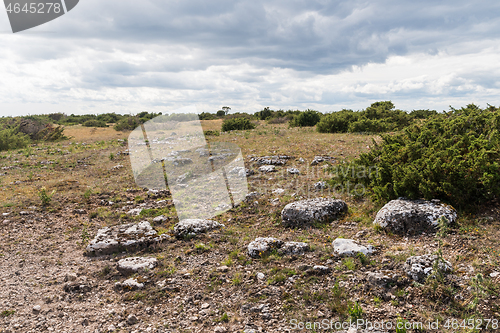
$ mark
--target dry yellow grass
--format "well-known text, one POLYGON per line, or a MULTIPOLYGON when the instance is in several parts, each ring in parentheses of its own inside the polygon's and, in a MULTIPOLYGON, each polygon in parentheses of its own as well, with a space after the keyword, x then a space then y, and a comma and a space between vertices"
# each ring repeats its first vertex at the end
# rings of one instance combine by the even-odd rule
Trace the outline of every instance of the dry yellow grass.
POLYGON ((65 135, 70 138, 71 141, 78 142, 90 142, 106 140, 117 139, 124 139, 128 137, 129 132, 125 132, 117 131, 113 129, 112 125, 107 128, 102 128, 84 127, 81 125, 76 125, 74 126, 66 126, 64 132, 65 135))

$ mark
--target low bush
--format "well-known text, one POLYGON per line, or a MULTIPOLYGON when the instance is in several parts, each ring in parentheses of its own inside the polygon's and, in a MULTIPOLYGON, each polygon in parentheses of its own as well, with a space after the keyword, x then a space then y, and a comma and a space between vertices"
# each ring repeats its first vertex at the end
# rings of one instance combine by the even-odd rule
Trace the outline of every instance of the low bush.
POLYGON ((500 196, 500 110, 493 107, 482 109, 470 103, 466 108, 454 109, 447 113, 435 116, 422 123, 416 123, 393 135, 381 135, 383 142, 374 145, 368 153, 361 154, 360 157, 344 167, 353 168, 354 172, 341 173, 332 183, 339 181, 343 184, 361 184, 371 191, 376 200, 385 201, 400 197, 434 199, 440 199, 459 208, 471 208, 476 204, 488 201, 500 196), (357 177, 359 170, 372 170, 364 177, 357 177))
POLYGON ((113 128, 118 131, 131 131, 138 127, 141 123, 139 119, 139 118, 131 116, 123 118, 115 124, 113 128))
POLYGON ((409 125, 415 119, 421 119, 428 118, 435 114, 435 111, 423 110, 414 111, 413 115, 396 109, 393 103, 389 101, 371 103, 371 106, 362 111, 354 112, 351 110, 344 110, 329 114, 323 117, 317 126, 317 130, 322 133, 344 133, 349 132, 354 133, 358 132, 365 133, 377 133, 400 130, 409 125))
POLYGON ((11 129, 6 129, 0 130, 0 151, 26 147, 31 141, 28 135, 18 132, 18 129, 14 128, 9 128, 11 129))
POLYGON ((244 130, 253 129, 256 127, 255 126, 249 119, 245 118, 234 118, 230 119, 225 119, 223 122, 222 126, 222 130, 223 132, 227 131, 236 130, 244 130))
POLYGON ((345 133, 349 131, 349 125, 354 122, 358 120, 360 114, 351 110, 342 109, 344 110, 336 112, 331 113, 324 116, 317 125, 317 130, 321 133, 345 133))
POLYGON ((95 119, 91 119, 93 120, 88 120, 82 124, 82 126, 87 127, 108 127, 108 126, 104 121, 95 119))
POLYGON ((220 132, 216 130, 206 130, 205 132, 204 130, 204 135, 207 136, 219 136, 220 134, 220 132))
POLYGON ((290 122, 290 126, 293 127, 299 127, 314 126, 320 121, 321 117, 321 113, 317 111, 311 110, 307 110, 295 116, 294 117, 290 122))

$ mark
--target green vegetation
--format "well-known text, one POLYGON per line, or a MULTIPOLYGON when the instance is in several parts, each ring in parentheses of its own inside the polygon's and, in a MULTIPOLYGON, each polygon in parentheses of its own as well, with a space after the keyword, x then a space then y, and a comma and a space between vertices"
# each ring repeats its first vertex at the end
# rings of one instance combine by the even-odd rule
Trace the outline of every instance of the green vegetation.
POLYGON ((314 126, 320 121, 321 117, 321 113, 317 111, 307 109, 306 111, 302 112, 294 117, 290 123, 291 128, 292 127, 299 127, 314 126))
POLYGON ((458 207, 465 208, 490 200, 500 195, 500 165, 498 161, 500 156, 500 115, 497 108, 491 107, 483 110, 472 104, 464 108, 454 109, 447 113, 433 117, 422 123, 416 123, 393 135, 381 135, 383 141, 379 144, 374 142, 374 147, 367 153, 361 154, 359 158, 340 167, 354 170, 355 172, 339 173, 331 183, 353 184, 360 183, 369 189, 376 200, 385 201, 399 197, 434 199, 440 199, 458 207), (363 177, 358 176, 361 170, 370 171, 363 177))
MULTIPOLYGON (((390 101, 384 101, 382 102, 376 102, 364 110, 359 112, 344 109, 324 116, 318 124, 317 130, 322 133, 344 133, 348 132, 355 133, 359 132, 372 133, 378 133, 399 130, 409 125, 413 118, 412 115, 400 110, 395 109, 394 104, 390 101)), ((421 117, 429 115, 420 110, 417 115, 421 117)))
POLYGON ((83 123, 82 125, 86 127, 108 127, 108 125, 103 121, 101 121, 96 119, 92 119, 83 123))
POLYGON ((256 127, 255 126, 249 119, 245 118, 233 118, 231 119, 225 119, 223 122, 222 127, 222 131, 224 132, 234 130, 244 130, 253 129, 256 127))
POLYGON ((30 138, 24 133, 20 133, 14 128, 0 130, 0 151, 19 148, 23 148, 27 146, 30 142, 30 138))
POLYGON ((48 194, 45 187, 42 187, 38 194, 42 204, 42 206, 46 206, 50 205, 50 203, 55 192, 55 190, 48 194))
POLYGON ((139 126, 140 124, 140 119, 137 117, 125 117, 127 118, 123 118, 114 125, 114 129, 117 131, 129 131, 133 130, 139 126))

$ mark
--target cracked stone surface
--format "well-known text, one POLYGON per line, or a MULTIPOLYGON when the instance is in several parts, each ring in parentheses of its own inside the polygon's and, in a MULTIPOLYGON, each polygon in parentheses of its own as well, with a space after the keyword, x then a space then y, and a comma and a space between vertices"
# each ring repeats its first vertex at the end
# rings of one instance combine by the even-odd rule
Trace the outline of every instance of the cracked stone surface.
POLYGON ((436 230, 439 218, 444 218, 448 224, 454 223, 457 218, 457 212, 452 206, 441 203, 437 200, 426 201, 424 200, 414 200, 399 199, 391 201, 381 208, 374 219, 374 224, 387 229, 396 234, 417 234, 423 232, 431 232, 436 230))
POLYGON ((358 253, 362 253, 366 256, 374 252, 374 247, 370 245, 367 247, 360 245, 351 239, 338 238, 333 241, 334 253, 341 256, 354 256, 358 253))
MULTIPOLYGON (((405 263, 403 269, 407 275, 411 277, 415 281, 421 282, 425 281, 426 277, 432 274, 434 265, 438 259, 438 255, 423 255, 421 256, 413 256, 408 258, 405 263)), ((438 264, 438 268, 442 270, 443 272, 448 273, 452 271, 452 266, 450 262, 446 260, 440 260, 438 264)))
POLYGON ((88 254, 94 254, 98 255, 103 254, 111 254, 115 252, 143 247, 166 240, 166 239, 171 238, 166 234, 159 236, 157 232, 153 229, 148 221, 141 221, 143 222, 120 225, 99 229, 96 236, 89 244, 86 249, 88 254))
POLYGON ((283 226, 298 227, 318 221, 322 222, 332 220, 343 213, 347 212, 347 204, 343 201, 338 199, 317 198, 313 199, 303 200, 287 204, 281 212, 283 226))
POLYGON ((224 224, 219 223, 215 221, 202 219, 186 219, 181 221, 174 226, 174 232, 175 236, 179 238, 187 236, 192 236, 212 230, 222 228, 224 227, 224 224))
POLYGON ((157 266, 157 259, 152 257, 128 257, 130 258, 125 258, 118 261, 117 266, 117 270, 124 275, 128 275, 153 269, 157 266))

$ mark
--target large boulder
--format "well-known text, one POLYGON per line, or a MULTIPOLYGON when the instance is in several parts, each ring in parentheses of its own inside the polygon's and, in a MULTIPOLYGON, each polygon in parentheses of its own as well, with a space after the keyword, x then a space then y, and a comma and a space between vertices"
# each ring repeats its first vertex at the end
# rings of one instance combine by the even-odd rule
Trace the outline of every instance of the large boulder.
POLYGON ((425 281, 426 277, 433 273, 434 266, 437 261, 437 267, 445 273, 448 273, 452 271, 452 266, 450 262, 443 259, 438 261, 438 255, 423 255, 421 256, 413 256, 408 258, 405 263, 403 269, 407 275, 411 277, 413 280, 421 282, 425 281))
POLYGON ((282 223, 285 226, 294 227, 298 227, 318 221, 328 221, 336 218, 347 211, 347 205, 344 201, 336 199, 317 198, 304 200, 291 203, 285 206, 281 213, 282 223))
POLYGON ((194 236, 198 234, 207 232, 208 231, 224 227, 224 224, 219 223, 215 221, 202 219, 186 219, 182 220, 174 226, 174 233, 176 237, 180 238, 188 236, 194 236))
POLYGON ((441 203, 437 200, 428 201, 422 200, 416 200, 399 199, 391 201, 381 208, 375 217, 374 224, 387 229, 396 234, 417 234, 423 231, 434 231, 438 225, 438 220, 441 218, 449 224, 454 223, 457 217, 457 212, 452 206, 441 203))
POLYGON ((332 245, 333 245, 335 254, 341 256, 354 256, 360 253, 367 255, 371 254, 374 250, 374 246, 368 245, 367 247, 360 245, 353 240, 341 238, 338 238, 333 241, 332 245))
POLYGON ((139 248, 163 241, 171 237, 165 234, 160 236, 151 226, 148 221, 141 221, 143 222, 120 225, 99 229, 96 236, 89 244, 86 249, 88 254, 95 254, 99 255, 110 254, 121 251, 139 248))

